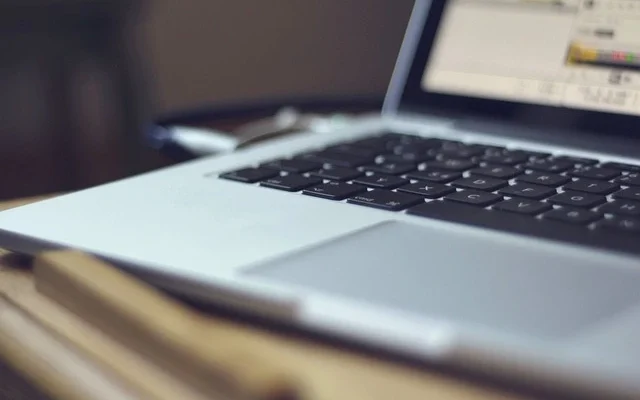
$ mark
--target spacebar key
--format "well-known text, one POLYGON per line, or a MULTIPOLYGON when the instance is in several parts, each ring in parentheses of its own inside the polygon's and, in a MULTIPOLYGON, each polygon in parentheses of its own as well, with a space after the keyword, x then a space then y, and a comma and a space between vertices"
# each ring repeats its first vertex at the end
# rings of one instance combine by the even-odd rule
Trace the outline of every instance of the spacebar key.
POLYGON ((421 204, 407 210, 407 214, 435 219, 493 230, 553 240, 557 240, 582 245, 616 250, 634 254, 640 254, 640 248, 637 244, 637 237, 626 235, 604 234, 600 232, 591 230, 584 227, 545 219, 539 219, 526 215, 520 215, 494 210, 488 210, 447 201, 433 201, 428 203, 421 204))
POLYGON ((434 201, 422 204, 412 208, 407 211, 408 214, 431 218, 464 224, 509 231, 531 231, 531 225, 537 222, 533 217, 516 215, 509 213, 484 209, 473 206, 461 204, 444 200, 446 201, 434 201))

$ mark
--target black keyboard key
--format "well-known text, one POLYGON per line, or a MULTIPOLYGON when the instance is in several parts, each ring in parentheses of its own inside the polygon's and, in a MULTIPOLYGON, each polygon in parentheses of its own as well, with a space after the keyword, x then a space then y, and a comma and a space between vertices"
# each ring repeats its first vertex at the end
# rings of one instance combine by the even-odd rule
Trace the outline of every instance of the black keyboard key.
POLYGON ((565 190, 572 190, 590 193, 606 195, 620 189, 619 185, 605 181, 592 180, 586 179, 579 179, 566 184, 564 187, 565 190))
POLYGON ((596 229, 604 230, 618 233, 622 233, 635 236, 638 235, 640 236, 640 219, 637 219, 625 217, 614 217, 605 219, 596 224, 596 229))
POLYGON ((491 193, 477 191, 471 190, 463 190, 451 194, 446 196, 445 199, 451 201, 477 206, 485 207, 495 203, 503 199, 501 196, 491 193))
POLYGON ((572 191, 566 191, 556 195, 548 199, 548 201, 554 204, 567 206, 574 207, 587 208, 591 208, 606 202, 606 197, 604 196, 585 193, 572 191))
POLYGON ((513 151, 506 148, 506 147, 491 145, 474 143, 474 146, 482 148, 484 151, 483 157, 484 155, 495 154, 499 154, 510 151, 513 151))
POLYGON ((392 141, 387 142, 387 147, 397 153, 409 152, 416 151, 420 151, 425 152, 429 150, 441 147, 442 141, 438 139, 432 138, 423 138, 421 137, 404 135, 403 137, 392 141))
POLYGON ((525 198, 530 199, 540 200, 557 193, 555 189, 549 187, 526 183, 517 183, 499 190, 499 193, 506 196, 517 197, 525 198))
POLYGON ((467 178, 463 178, 455 181, 451 184, 457 187, 467 189, 471 189, 487 191, 494 191, 508 185, 508 181, 493 178, 485 177, 469 177, 467 178))
POLYGON ((511 200, 506 200, 494 205, 492 209, 503 211, 521 214, 530 215, 536 215, 548 210, 552 208, 552 206, 546 203, 540 202, 535 200, 521 199, 509 199, 511 200))
POLYGON ((462 177, 462 174, 458 172, 447 171, 429 170, 423 170, 409 173, 405 176, 410 179, 422 180, 427 181, 439 183, 447 183, 462 177))
POLYGON ((509 151, 507 148, 498 146, 485 146, 485 154, 488 155, 495 156, 502 155, 509 151))
POLYGON ((381 137, 389 143, 403 144, 424 143, 433 141, 435 143, 431 146, 439 146, 440 142, 435 139, 427 139, 421 136, 399 133, 387 133, 381 136, 381 137))
POLYGON ((569 172, 569 175, 576 177, 592 179, 603 180, 608 180, 612 179, 621 175, 620 171, 608 168, 597 167, 589 166, 576 169, 569 172))
POLYGON ((622 163, 612 162, 607 162, 602 164, 602 167, 620 170, 620 171, 631 172, 640 172, 640 165, 635 165, 622 163))
POLYGON ((307 177, 292 173, 285 176, 279 176, 267 179, 260 182, 260 185, 265 187, 292 192, 300 191, 308 187, 322 182, 321 178, 311 177, 307 177))
POLYGON ((607 203, 598 209, 604 213, 617 215, 624 216, 631 216, 640 217, 640 202, 636 202, 629 200, 616 200, 607 203))
POLYGON ((369 137, 362 139, 357 140, 346 144, 347 144, 356 148, 364 148, 372 150, 376 152, 381 152, 387 150, 389 145, 389 140, 384 137, 380 136, 374 137, 369 137))
POLYGON ((427 182, 419 182, 417 183, 411 184, 403 186, 397 189, 398 191, 415 194, 431 199, 436 199, 456 191, 454 188, 444 185, 435 183, 427 182))
POLYGON ((443 148, 439 153, 448 158, 468 159, 477 156, 484 154, 485 149, 481 147, 472 145, 461 145, 454 148, 443 148))
POLYGON ((638 237, 634 235, 613 235, 605 230, 591 230, 582 225, 573 224, 542 218, 532 218, 531 216, 477 208, 472 206, 446 201, 432 201, 421 204, 409 209, 407 213, 416 216, 445 221, 479 228, 522 235, 526 237, 542 238, 608 250, 614 250, 635 255, 640 255, 640 246, 638 246, 638 237))
POLYGON ((323 151, 300 155, 295 158, 297 159, 301 159, 323 163, 333 164, 332 165, 351 168, 361 166, 372 161, 372 157, 364 157, 346 153, 323 151))
POLYGON ((329 152, 344 153, 351 154, 356 156, 363 157, 370 159, 383 152, 383 150, 379 150, 363 147, 358 147, 354 145, 350 144, 341 144, 326 148, 325 151, 329 152))
POLYGON ((571 208, 561 207, 548 212, 543 215, 544 218, 581 225, 586 225, 603 218, 603 214, 585 209, 571 208))
POLYGON ((341 181, 346 181, 354 179, 364 175, 364 172, 349 168, 341 167, 326 166, 326 167, 318 171, 311 172, 311 176, 312 175, 325 179, 341 181))
POLYGON ((572 162, 564 160, 552 159, 534 159, 524 165, 524 167, 535 171, 548 172, 556 173, 565 171, 575 166, 572 162))
POLYGON ((342 182, 330 182, 311 187, 304 190, 302 194, 333 200, 342 200, 366 191, 366 187, 359 185, 354 185, 342 182))
POLYGON ((443 151, 454 151, 460 148, 462 148, 466 146, 468 146, 463 143, 458 141, 448 140, 443 140, 440 140, 440 150, 443 151))
POLYGON ((484 144, 479 144, 477 143, 473 145, 484 149, 485 154, 495 154, 507 151, 508 150, 504 147, 499 146, 484 144))
POLYGON ((521 150, 525 153, 532 159, 542 159, 550 157, 551 155, 550 153, 535 151, 525 150, 521 150))
POLYGON ((368 171, 381 173, 395 175, 400 175, 412 171, 416 169, 416 164, 400 163, 391 162, 389 163, 384 163, 380 164, 368 165, 362 168, 368 171))
POLYGON ((426 138, 420 143, 427 146, 430 148, 440 148, 446 144, 447 143, 454 142, 452 141, 443 139, 431 138, 426 138))
POLYGON ((434 157, 426 152, 419 151, 415 152, 407 152, 399 154, 389 154, 382 157, 385 163, 421 163, 430 160, 434 159, 434 157))
POLYGON ((242 182, 247 183, 254 183, 259 181, 265 179, 271 178, 279 175, 279 172, 276 170, 265 168, 247 168, 228 172, 220 175, 220 178, 242 182))
POLYGON ((529 159, 529 155, 523 151, 516 150, 512 151, 506 150, 508 151, 498 152, 491 151, 481 158, 487 162, 496 164, 513 165, 519 164, 525 162, 529 159))
POLYGON ((501 179, 510 179, 518 175, 522 174, 521 170, 508 166, 487 166, 470 170, 471 174, 476 175, 491 177, 501 179))
POLYGON ((557 160, 563 160, 568 161, 572 163, 576 166, 582 166, 593 165, 598 164, 599 161, 595 159, 580 157, 567 156, 563 155, 564 156, 559 156, 553 157, 557 160))
POLYGON ((418 154, 429 155, 429 147, 422 143, 413 143, 411 144, 405 144, 397 145, 393 147, 391 152, 395 154, 418 153, 418 154))
POLYGON ((400 193, 382 190, 373 190, 352 197, 347 200, 348 203, 381 209, 391 211, 400 211, 425 201, 424 198, 420 196, 404 193, 400 193))
POLYGON ((535 172, 524 174, 516 177, 516 181, 521 182, 532 183, 546 186, 557 187, 566 183, 572 180, 568 177, 556 174, 551 173, 535 172))
POLYGON ((308 172, 312 170, 322 168, 322 164, 317 162, 305 160, 297 159, 282 159, 269 162, 262 165, 263 167, 275 169, 283 171, 298 173, 303 173, 308 172))
POLYGON ((628 188, 613 194, 613 197, 619 199, 623 199, 640 201, 640 187, 635 187, 631 188, 628 188))
POLYGON ((384 189, 392 189, 403 185, 409 183, 409 181, 405 179, 396 176, 390 175, 376 174, 364 176, 357 178, 352 182, 363 185, 373 188, 384 189))
POLYGON ((615 179, 614 182, 620 184, 620 185, 631 186, 640 186, 640 173, 638 173, 634 172, 626 175, 621 176, 615 179))
MULTIPOLYGON (((446 201, 433 201, 418 205, 407 210, 407 214, 447 221, 476 225, 491 223, 497 223, 497 229, 500 230, 500 222, 504 221, 508 218, 513 218, 513 216, 493 211, 481 209, 465 204, 446 201)), ((526 216, 526 221, 530 223, 532 218, 526 216)))
POLYGON ((460 172, 476 167, 477 165, 476 163, 468 160, 452 159, 442 159, 435 161, 431 161, 427 163, 427 168, 437 169, 444 170, 450 170, 460 172))

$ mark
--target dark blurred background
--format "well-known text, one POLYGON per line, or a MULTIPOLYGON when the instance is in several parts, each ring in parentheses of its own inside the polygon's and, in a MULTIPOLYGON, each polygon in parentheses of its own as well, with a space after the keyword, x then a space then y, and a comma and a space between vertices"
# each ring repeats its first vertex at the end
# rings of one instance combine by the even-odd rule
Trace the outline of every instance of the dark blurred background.
MULTIPOLYGON (((94 42, 114 55, 130 43, 141 49, 143 79, 148 85, 150 118, 203 107, 287 97, 310 98, 369 96, 382 98, 387 87, 412 7, 413 0, 249 0, 227 1, 201 0, 145 0, 133 29, 127 28, 125 38, 96 34, 100 24, 109 24, 97 14, 90 19, 68 7, 57 15, 48 10, 39 13, 40 38, 23 34, 30 25, 24 22, 33 15, 38 2, 23 8, 14 0, 0 3, 0 46, 3 50, 0 72, 0 176, 4 184, 0 192, 1 199, 79 189, 118 179, 134 172, 120 160, 132 152, 124 137, 139 140, 127 125, 109 117, 117 111, 126 113, 133 108, 134 102, 114 101, 113 88, 124 88, 112 80, 102 80, 106 73, 85 61, 79 72, 67 72, 74 84, 75 97, 64 94, 56 74, 63 77, 65 68, 75 65, 75 59, 64 56, 62 49, 71 43, 84 48, 80 61, 90 53, 94 42), (69 119, 63 116, 66 105, 82 114, 69 119), (43 80, 43 70, 52 75, 53 79, 43 80), (18 12, 13 18, 6 10, 18 12), (45 108, 45 96, 50 104, 45 108), (121 110, 106 110, 110 106, 121 110)), ((175 162, 146 149, 138 157, 142 165, 135 173, 168 165, 175 162)), ((65 0, 50 4, 94 6, 100 4, 133 3, 137 0, 65 0)), ((114 61, 104 58, 101 65, 115 70, 128 64, 121 59, 114 61)))
POLYGON ((366 94, 382 95, 385 91, 408 20, 413 0, 275 0, 271 1, 251 0, 225 1, 199 0, 180 1, 170 0, 152 0, 141 28, 144 41, 149 45, 149 54, 156 79, 159 111, 167 111, 195 106, 212 101, 220 102, 285 95, 304 96, 366 94))

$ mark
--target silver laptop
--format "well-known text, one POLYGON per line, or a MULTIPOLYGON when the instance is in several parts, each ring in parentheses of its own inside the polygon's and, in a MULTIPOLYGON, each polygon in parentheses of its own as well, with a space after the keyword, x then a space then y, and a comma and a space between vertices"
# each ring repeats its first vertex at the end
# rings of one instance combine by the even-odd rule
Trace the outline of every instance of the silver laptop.
POLYGON ((341 132, 303 134, 271 141, 228 155, 203 159, 0 213, 0 246, 28 253, 54 248, 77 248, 111 260, 163 288, 204 301, 221 303, 317 332, 357 341, 421 360, 472 369, 499 377, 598 398, 640 397, 640 3, 622 0, 527 1, 523 0, 452 0, 416 3, 381 116, 364 118, 341 132))

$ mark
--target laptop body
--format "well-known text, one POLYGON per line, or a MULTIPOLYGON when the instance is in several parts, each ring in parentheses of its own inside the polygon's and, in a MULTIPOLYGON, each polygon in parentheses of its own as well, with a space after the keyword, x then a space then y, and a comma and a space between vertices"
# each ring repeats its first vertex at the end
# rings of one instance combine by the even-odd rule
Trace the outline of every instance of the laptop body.
POLYGON ((232 154, 190 162, 0 213, 0 246, 29 254, 52 248, 77 248, 112 261, 158 286, 203 301, 220 303, 314 331, 357 341, 415 358, 596 398, 640 398, 640 289, 639 203, 640 137, 637 133, 640 110, 640 48, 629 9, 608 8, 615 2, 470 0, 418 1, 415 5, 381 116, 365 119, 340 132, 306 134, 273 140, 232 154))

